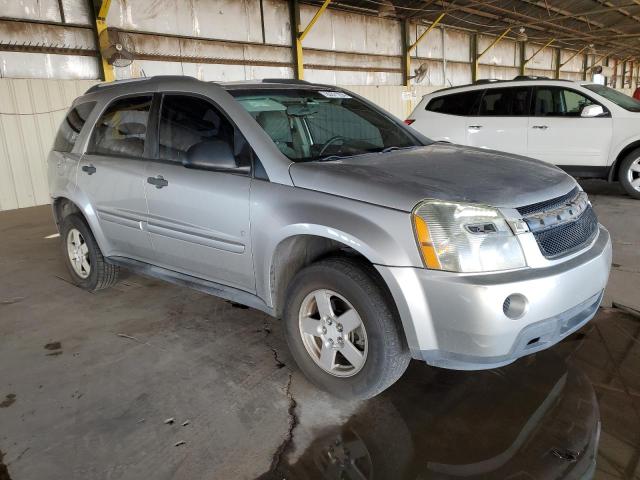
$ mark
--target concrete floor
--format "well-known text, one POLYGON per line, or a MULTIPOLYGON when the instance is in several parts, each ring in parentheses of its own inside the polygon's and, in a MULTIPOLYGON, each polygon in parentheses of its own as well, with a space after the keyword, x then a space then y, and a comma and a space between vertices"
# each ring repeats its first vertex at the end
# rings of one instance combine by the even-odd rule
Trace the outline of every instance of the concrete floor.
POLYGON ((640 318, 632 309, 640 310, 640 203, 623 196, 616 185, 588 181, 585 186, 614 241, 614 263, 605 305, 594 322, 556 347, 498 370, 472 373, 444 371, 413 362, 405 376, 387 392, 367 402, 340 402, 314 389, 293 366, 283 340, 280 324, 261 313, 155 280, 128 275, 114 288, 93 295, 71 285, 62 262, 58 238, 45 238, 55 232, 48 206, 0 213, 0 480, 51 479, 96 479, 341 478, 453 478, 474 472, 488 478, 555 478, 579 474, 587 465, 598 417, 602 423, 597 478, 640 478, 640 318))

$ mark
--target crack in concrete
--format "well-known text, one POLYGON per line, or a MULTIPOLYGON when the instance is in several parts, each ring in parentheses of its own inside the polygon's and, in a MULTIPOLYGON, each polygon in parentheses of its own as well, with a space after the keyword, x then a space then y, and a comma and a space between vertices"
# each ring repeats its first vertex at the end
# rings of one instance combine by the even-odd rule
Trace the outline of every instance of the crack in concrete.
MULTIPOLYGON (((277 473, 280 468, 284 455, 288 452, 294 437, 294 431, 299 423, 299 419, 296 412, 297 403, 291 390, 293 379, 293 373, 289 367, 280 359, 277 349, 267 342, 265 342, 270 349, 278 369, 285 368, 289 370, 287 382, 285 389, 285 395, 288 400, 288 406, 287 410, 288 422, 287 430, 281 443, 273 454, 269 470, 264 475, 273 475, 277 473)), ((265 320, 263 327, 265 334, 265 338, 271 334, 272 330, 269 320, 265 320)))
POLYGON ((285 389, 285 393, 288 399, 289 403, 287 414, 289 419, 287 431, 283 440, 274 453, 272 457, 269 473, 273 473, 277 472, 281 464, 283 457, 288 451, 293 439, 295 429, 299 423, 299 420, 296 411, 297 403, 291 391, 291 386, 293 378, 293 374, 289 372, 287 384, 285 389))

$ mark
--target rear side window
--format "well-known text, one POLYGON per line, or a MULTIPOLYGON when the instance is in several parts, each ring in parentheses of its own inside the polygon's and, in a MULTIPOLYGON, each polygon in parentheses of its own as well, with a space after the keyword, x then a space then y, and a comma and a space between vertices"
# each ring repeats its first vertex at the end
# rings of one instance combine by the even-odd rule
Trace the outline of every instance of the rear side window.
POLYGON ((144 96, 128 97, 116 100, 105 110, 95 125, 87 153, 113 155, 132 157, 143 157, 148 120, 152 99, 151 95, 144 96))
POLYGON ((71 152, 80 133, 86 121, 96 104, 96 102, 86 102, 76 106, 67 114, 58 131, 54 143, 53 150, 60 152, 71 152))
POLYGON ((530 89, 526 87, 512 87, 510 88, 501 88, 487 89, 484 94, 480 103, 480 116, 529 116, 530 93, 530 89))
POLYGON ((461 116, 476 115, 479 100, 483 90, 476 90, 467 92, 457 93, 446 95, 432 99, 426 106, 426 110, 438 113, 461 116))
POLYGON ((585 106, 598 104, 591 99, 574 90, 565 89, 560 87, 537 87, 534 102, 534 111, 536 116, 550 116, 573 117, 579 117, 582 111, 585 106))

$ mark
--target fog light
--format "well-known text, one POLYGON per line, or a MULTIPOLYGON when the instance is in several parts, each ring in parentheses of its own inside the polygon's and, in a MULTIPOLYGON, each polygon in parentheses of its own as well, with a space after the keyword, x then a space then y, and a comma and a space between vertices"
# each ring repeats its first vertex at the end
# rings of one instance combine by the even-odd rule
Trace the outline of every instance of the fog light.
POLYGON ((519 294, 512 294, 505 298, 503 305, 503 311, 506 316, 511 319, 516 320, 522 317, 526 312, 528 308, 528 300, 523 295, 519 294))

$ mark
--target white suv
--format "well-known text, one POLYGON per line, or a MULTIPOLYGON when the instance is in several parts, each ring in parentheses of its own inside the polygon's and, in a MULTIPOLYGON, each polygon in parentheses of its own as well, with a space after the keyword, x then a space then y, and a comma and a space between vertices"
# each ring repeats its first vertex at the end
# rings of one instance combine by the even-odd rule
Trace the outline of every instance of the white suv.
POLYGON ((517 79, 512 81, 492 81, 482 80, 472 85, 443 89, 425 96, 405 122, 434 140, 498 150, 531 157, 557 165, 574 176, 606 178, 610 181, 619 180, 631 197, 640 199, 640 102, 614 89, 593 83, 542 79, 517 79))

